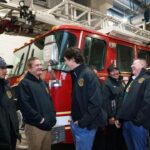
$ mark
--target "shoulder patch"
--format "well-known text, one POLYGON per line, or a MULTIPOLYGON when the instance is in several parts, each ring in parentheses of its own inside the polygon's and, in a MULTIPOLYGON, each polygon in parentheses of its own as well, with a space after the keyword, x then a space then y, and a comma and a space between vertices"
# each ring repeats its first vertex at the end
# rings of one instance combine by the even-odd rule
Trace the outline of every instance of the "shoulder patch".
POLYGON ((138 83, 143 83, 145 79, 146 78, 140 77, 142 78, 138 79, 138 83))
POLYGON ((84 86, 84 79, 82 78, 81 77, 78 81, 78 85, 81 87, 84 86))

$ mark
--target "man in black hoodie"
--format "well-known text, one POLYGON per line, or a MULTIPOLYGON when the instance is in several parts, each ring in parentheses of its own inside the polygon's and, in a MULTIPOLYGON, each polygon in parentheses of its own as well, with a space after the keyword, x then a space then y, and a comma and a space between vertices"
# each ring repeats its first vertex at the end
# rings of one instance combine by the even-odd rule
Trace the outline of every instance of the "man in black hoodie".
POLYGON ((103 101, 102 88, 99 82, 99 80, 94 72, 84 64, 84 60, 78 48, 68 48, 64 54, 64 63, 69 67, 71 71, 72 81, 72 102, 71 117, 72 115, 71 129, 76 147, 76 150, 90 150, 92 149, 93 141, 95 136, 96 130, 99 127, 104 127, 106 124, 107 120, 107 116, 104 110, 103 109, 103 101))
POLYGON ((16 142, 17 138, 20 138, 19 133, 19 124, 16 112, 15 100, 14 102, 13 98, 14 98, 10 87, 7 81, 6 79, 5 81, 5 77, 7 73, 7 68, 11 68, 14 66, 10 65, 7 65, 5 61, 1 56, 0 59, 0 150, 15 150, 16 148, 16 142))
MULTIPOLYGON (((150 75, 145 68, 146 68, 147 65, 145 60, 141 59, 136 59, 131 66, 133 75, 133 79, 130 83, 126 89, 124 96, 123 103, 117 115, 117 118, 124 120, 123 125, 123 135, 128 148, 128 150, 146 150, 147 148, 148 134, 148 130, 146 130, 150 128, 150 75)), ((115 122, 117 127, 121 127, 118 121, 115 122)))
POLYGON ((19 90, 18 97, 18 101, 20 108, 21 112, 22 112, 25 123, 25 130, 29 145, 29 149, 32 150, 51 150, 51 128, 55 125, 56 121, 55 111, 53 106, 52 99, 51 99, 47 85, 45 83, 40 77, 42 73, 42 66, 41 62, 38 58, 34 57, 33 57, 29 59, 27 63, 28 71, 23 80, 19 83, 18 90, 19 90))

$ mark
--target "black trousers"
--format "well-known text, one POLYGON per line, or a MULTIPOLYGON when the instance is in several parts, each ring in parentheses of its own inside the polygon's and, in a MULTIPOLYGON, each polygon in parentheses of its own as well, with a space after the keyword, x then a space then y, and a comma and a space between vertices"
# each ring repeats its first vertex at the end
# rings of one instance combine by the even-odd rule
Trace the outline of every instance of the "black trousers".
POLYGON ((12 138, 11 136, 11 143, 10 144, 0 143, 0 150, 16 150, 16 139, 14 135, 12 138))
POLYGON ((118 129, 113 125, 109 125, 103 129, 98 129, 96 134, 93 146, 93 150, 127 150, 124 139, 122 133, 122 128, 118 129))
POLYGON ((94 141, 92 150, 106 150, 106 147, 107 143, 106 145, 107 139, 107 129, 105 128, 101 129, 103 128, 98 128, 98 129, 95 136, 95 140, 94 141))

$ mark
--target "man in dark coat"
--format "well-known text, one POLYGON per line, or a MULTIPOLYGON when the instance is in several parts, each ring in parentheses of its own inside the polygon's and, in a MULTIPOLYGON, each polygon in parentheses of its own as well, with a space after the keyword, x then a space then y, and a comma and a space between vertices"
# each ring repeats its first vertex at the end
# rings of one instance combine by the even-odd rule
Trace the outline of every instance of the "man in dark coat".
MULTIPOLYGON (((129 150, 146 150, 147 148, 148 134, 148 130, 146 130, 150 128, 150 75, 146 70, 146 61, 141 59, 135 59, 131 67, 133 75, 133 79, 130 83, 126 89, 124 96, 123 102, 122 106, 117 115, 117 118, 124 120, 123 125, 123 133, 128 149, 129 150)), ((115 122, 117 127, 120 127, 120 123, 117 121, 115 122)))
POLYGON ((11 68, 14 66, 8 65, 7 65, 5 61, 1 56, 0 59, 0 150, 15 150, 16 148, 16 141, 18 137, 19 139, 19 125, 17 116, 16 112, 15 101, 12 99, 14 98, 10 87, 8 83, 5 79, 5 77, 7 73, 7 68, 11 68))
POLYGON ((33 57, 29 59, 27 63, 28 71, 23 80, 19 83, 18 90, 18 101, 20 108, 21 112, 22 112, 25 123, 25 132, 28 140, 29 148, 31 150, 51 150, 51 128, 55 125, 56 121, 56 116, 51 97, 47 86, 43 80, 40 77, 42 73, 42 66, 41 62, 38 58, 34 57, 33 57))
POLYGON ((95 73, 84 64, 84 61, 79 49, 77 48, 69 48, 64 54, 64 63, 69 67, 71 71, 72 81, 73 86, 72 87, 72 104, 71 117, 72 115, 71 130, 73 135, 76 148, 76 150, 91 150, 97 127, 104 127, 106 124, 107 120, 107 116, 103 108, 103 102, 102 89, 98 79, 95 73))
POLYGON ((125 85, 125 84, 119 74, 119 70, 116 65, 111 64, 107 69, 108 73, 108 77, 105 81, 103 85, 104 99, 106 103, 106 105, 108 116, 108 125, 106 128, 107 132, 106 137, 106 146, 105 150, 123 150, 125 146, 124 141, 122 134, 122 128, 118 129, 115 125, 116 115, 119 109, 120 108, 123 101, 123 96, 125 85))

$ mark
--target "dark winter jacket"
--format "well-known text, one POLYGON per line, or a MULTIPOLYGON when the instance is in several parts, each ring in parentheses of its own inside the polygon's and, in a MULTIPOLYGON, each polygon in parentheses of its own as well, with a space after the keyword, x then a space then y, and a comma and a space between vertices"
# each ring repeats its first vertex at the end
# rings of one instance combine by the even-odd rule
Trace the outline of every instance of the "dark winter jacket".
POLYGON ((118 80, 109 76, 105 81, 103 85, 104 98, 105 104, 106 102, 106 107, 108 115, 108 118, 115 117, 116 117, 116 114, 121 106, 121 105, 123 101, 123 96, 124 92, 125 84, 120 78, 118 80))
POLYGON ((150 128, 150 74, 144 69, 142 69, 138 77, 132 81, 126 89, 126 91, 124 97, 123 104, 117 116, 119 118, 124 120, 131 121, 137 125, 142 125, 146 128, 150 128))
POLYGON ((25 123, 32 125, 44 130, 51 130, 51 128, 55 125, 56 121, 56 116, 52 101, 50 96, 49 91, 45 83, 40 79, 38 79, 30 73, 28 72, 24 78, 20 83, 18 87, 18 101, 21 112, 22 112, 25 123), (42 119, 43 118, 45 119, 44 123, 40 124, 40 122, 42 119))
POLYGON ((18 116, 17 118, 15 103, 13 99, 13 95, 11 90, 9 86, 8 85, 7 81, 3 79, 0 79, 0 150, 13 150, 16 143, 16 139, 18 138, 20 139, 19 131, 19 127, 18 116))
POLYGON ((83 128, 86 127, 89 129, 91 129, 99 127, 103 127, 105 126, 107 121, 107 117, 106 113, 103 108, 103 101, 102 88, 97 77, 95 73, 88 68, 88 67, 83 64, 73 70, 71 75, 72 75, 73 84, 72 103, 72 117, 73 121, 77 121, 78 119, 78 123, 79 127, 83 128))

